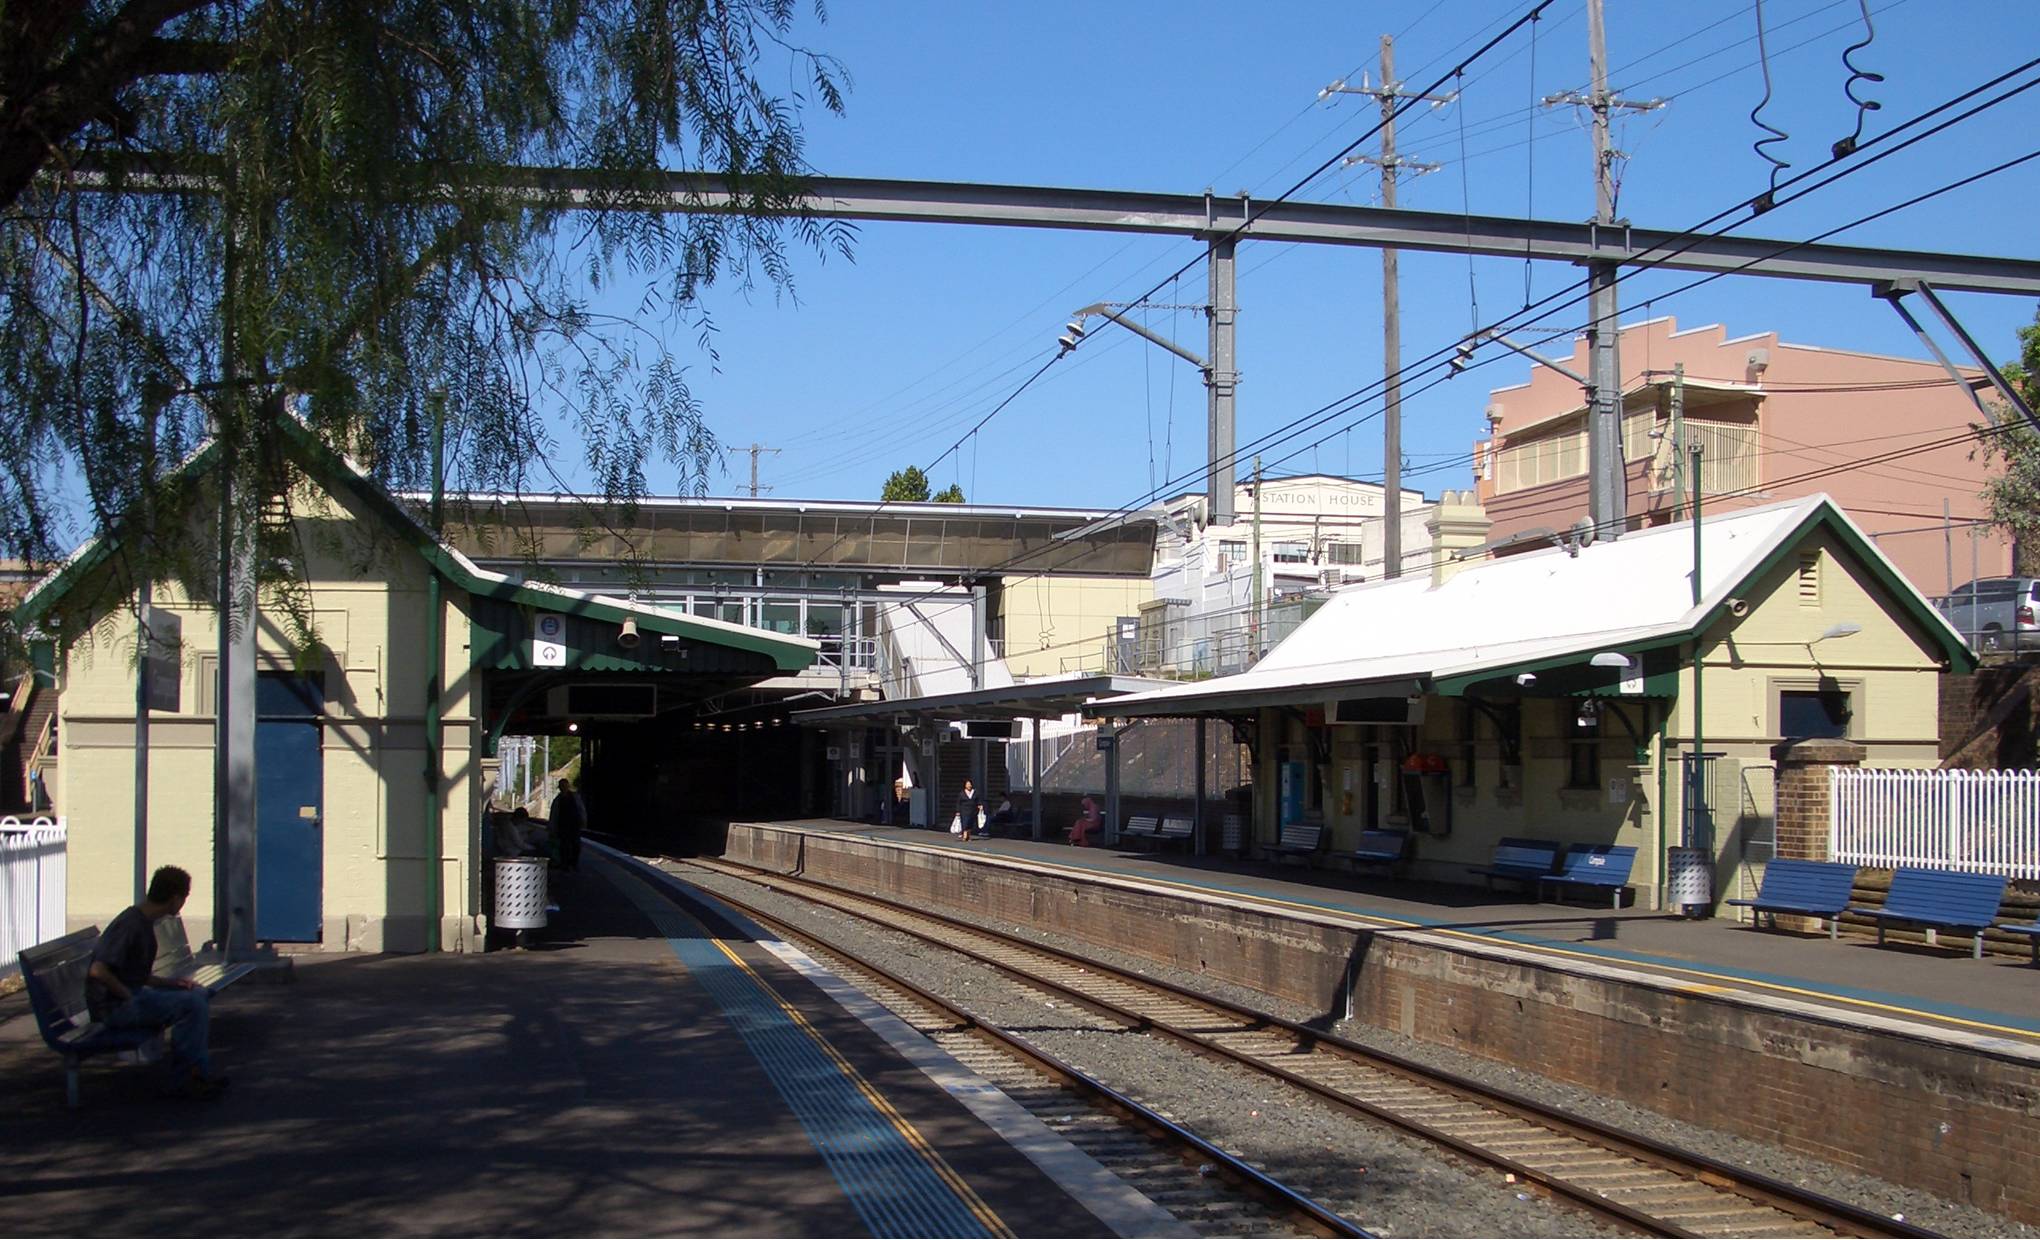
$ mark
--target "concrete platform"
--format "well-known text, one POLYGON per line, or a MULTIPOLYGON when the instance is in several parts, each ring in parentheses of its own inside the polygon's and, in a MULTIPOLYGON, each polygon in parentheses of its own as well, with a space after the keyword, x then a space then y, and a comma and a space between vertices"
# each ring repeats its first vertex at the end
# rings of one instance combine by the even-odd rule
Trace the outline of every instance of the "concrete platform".
POLYGON ((1497 893, 1477 885, 1459 886, 1131 849, 1075 848, 1059 843, 997 838, 959 842, 944 832, 817 819, 770 824, 1007 859, 1069 872, 1138 880, 1281 908, 1353 916, 1373 923, 1509 944, 1577 964, 1601 961, 1662 976, 1672 982, 1733 989, 2040 1044, 2040 973, 2025 955, 1970 959, 1968 938, 1945 938, 1939 949, 1893 942, 1880 948, 1873 938, 1764 930, 1729 918, 1693 919, 1651 910, 1612 910, 1588 894, 1561 904, 1526 901, 1520 889, 1505 882, 1497 893))
POLYGON ((2020 1219, 2040 1222, 2040 1126, 2040 973, 2020 958, 1970 959, 1962 947, 1876 946, 1872 940, 1758 931, 1732 922, 1577 904, 1537 904, 1479 889, 1005 839, 958 842, 944 833, 826 821, 728 824, 719 850, 730 859, 894 897, 915 907, 1057 934, 1293 1003, 1327 1021, 1348 1020, 1431 1047, 1550 1078, 1657 1114, 1750 1138, 2020 1219))
POLYGON ((40 1042, 21 994, 0 1002, 0 1234, 1005 1235, 1181 1234, 1168 1217, 987 1087, 874 1006, 845 1008, 784 945, 758 945, 721 922, 674 913, 649 883, 591 850, 587 866, 556 893, 565 907, 533 950, 473 956, 305 957, 291 985, 238 985, 214 1001, 213 1052, 233 1087, 205 1103, 158 1098, 149 1068, 87 1066, 82 1108, 66 1109, 59 1061, 40 1042))

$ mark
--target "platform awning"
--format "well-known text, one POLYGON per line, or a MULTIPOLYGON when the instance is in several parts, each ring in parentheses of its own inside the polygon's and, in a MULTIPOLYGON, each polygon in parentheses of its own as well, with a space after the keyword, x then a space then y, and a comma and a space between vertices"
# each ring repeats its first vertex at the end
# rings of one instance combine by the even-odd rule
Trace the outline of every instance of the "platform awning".
POLYGON ((912 698, 887 699, 795 712, 789 717, 802 726, 827 726, 839 724, 876 724, 898 717, 952 721, 979 719, 1048 719, 1085 711, 1093 702, 1164 688, 1177 682, 1136 676, 1098 674, 1044 679, 973 690, 912 698))

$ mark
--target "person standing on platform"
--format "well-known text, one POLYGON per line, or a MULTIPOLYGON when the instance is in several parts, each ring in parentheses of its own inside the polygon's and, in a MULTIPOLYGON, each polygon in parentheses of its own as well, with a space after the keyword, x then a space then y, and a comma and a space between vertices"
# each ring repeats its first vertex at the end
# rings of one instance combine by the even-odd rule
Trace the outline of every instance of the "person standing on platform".
POLYGON ((213 1072, 208 1054, 209 996, 205 988, 188 979, 159 977, 152 974, 157 951, 156 922, 179 914, 190 892, 191 876, 181 868, 165 865, 154 872, 140 904, 127 908, 110 922, 96 943, 86 977, 86 996, 91 1019, 114 1029, 171 1029, 173 1087, 188 1097, 206 1097, 218 1092, 228 1079, 213 1072))
POLYGON ((550 830, 558 845, 562 867, 569 872, 577 871, 581 850, 581 836, 587 824, 587 813, 584 801, 568 779, 563 778, 558 781, 558 794, 551 809, 550 830))
POLYGON ((965 842, 970 841, 979 827, 983 804, 982 798, 976 790, 972 781, 966 777, 959 796, 957 816, 961 828, 960 839, 965 842))

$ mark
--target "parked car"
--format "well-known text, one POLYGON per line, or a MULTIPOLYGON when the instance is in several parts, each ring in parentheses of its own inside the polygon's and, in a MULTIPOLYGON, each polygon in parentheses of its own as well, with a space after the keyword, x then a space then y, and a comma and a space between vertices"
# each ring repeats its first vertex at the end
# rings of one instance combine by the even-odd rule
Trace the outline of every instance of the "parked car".
POLYGON ((1935 602, 1950 622, 1976 650, 2040 649, 2040 577, 1997 577, 1976 579, 1935 602))

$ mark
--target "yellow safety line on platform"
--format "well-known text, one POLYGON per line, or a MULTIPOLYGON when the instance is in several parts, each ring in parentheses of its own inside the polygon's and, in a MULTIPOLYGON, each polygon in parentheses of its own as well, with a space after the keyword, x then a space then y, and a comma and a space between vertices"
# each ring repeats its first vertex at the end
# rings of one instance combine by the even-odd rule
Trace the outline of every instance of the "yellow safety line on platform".
POLYGON ((901 1112, 859 1072, 810 1021, 721 939, 710 935, 709 941, 781 1008, 782 1012, 803 1031, 920 1155, 933 1171, 949 1186, 994 1236, 1010 1238, 1016 1234, 901 1112))
MULTIPOLYGON (((1561 956, 1604 965, 1622 964, 1709 980, 1703 983, 1678 983, 1677 989, 1694 993, 1718 993, 1739 988, 1753 988, 1944 1023, 2039 1042, 2040 1032, 1829 992, 1687 966, 1635 961, 1619 961, 1603 956, 1552 945, 1525 943, 1495 935, 1426 925, 1378 914, 1333 908, 1247 892, 1227 891, 1227 897, 1320 915, 1340 915, 1393 927, 1561 956), (1729 986, 1710 984, 1727 981, 1729 986)), ((1168 879, 1142 876, 1134 881, 1207 894, 1213 889, 1168 879)), ((1101 871, 1049 861, 1031 861, 1027 863, 1094 878, 1100 877, 1101 871)))

